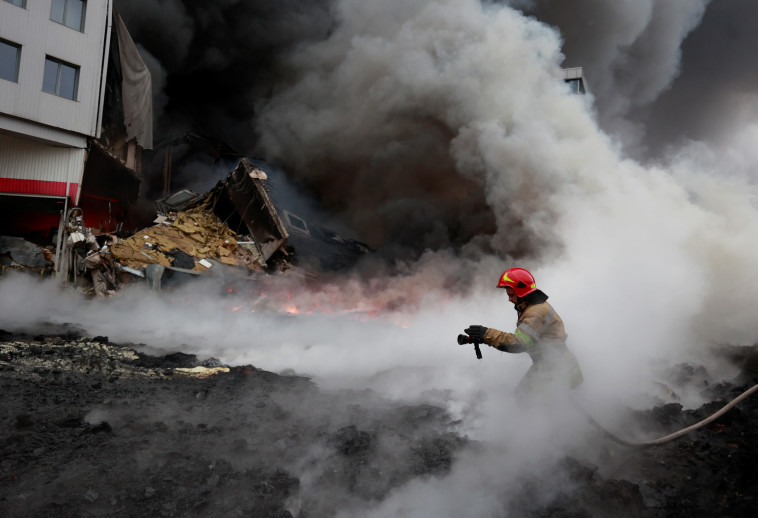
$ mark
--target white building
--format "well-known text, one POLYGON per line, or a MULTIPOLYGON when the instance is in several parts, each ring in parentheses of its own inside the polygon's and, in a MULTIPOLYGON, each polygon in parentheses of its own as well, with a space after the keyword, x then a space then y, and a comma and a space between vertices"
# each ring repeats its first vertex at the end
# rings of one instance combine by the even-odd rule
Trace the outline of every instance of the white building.
POLYGON ((587 94, 587 89, 586 80, 584 76, 582 67, 574 67, 570 68, 562 69, 564 82, 570 86, 572 93, 583 94, 587 94))
POLYGON ((152 148, 152 110, 149 74, 110 0, 0 0, 0 219, 0 234, 18 229, 19 234, 38 224, 52 226, 52 218, 85 201, 87 176, 92 174, 96 193, 91 195, 92 203, 101 203, 90 212, 92 217, 103 210, 103 200, 108 200, 107 210, 113 211, 113 203, 122 201, 114 194, 111 199, 97 176, 134 177, 129 181, 131 191, 138 172, 141 148, 152 148), (109 92, 116 91, 122 95, 115 103, 106 91, 107 82, 109 92))

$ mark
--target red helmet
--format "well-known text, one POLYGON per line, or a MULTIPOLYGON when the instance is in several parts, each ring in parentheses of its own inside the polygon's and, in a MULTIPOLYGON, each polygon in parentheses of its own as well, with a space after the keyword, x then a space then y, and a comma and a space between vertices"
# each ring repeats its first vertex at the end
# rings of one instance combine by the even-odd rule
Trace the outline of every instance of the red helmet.
POLYGON ((535 280, 531 273, 525 269, 521 268, 510 268, 504 272, 501 276, 497 287, 500 288, 510 287, 514 290, 517 297, 522 297, 537 290, 535 280))

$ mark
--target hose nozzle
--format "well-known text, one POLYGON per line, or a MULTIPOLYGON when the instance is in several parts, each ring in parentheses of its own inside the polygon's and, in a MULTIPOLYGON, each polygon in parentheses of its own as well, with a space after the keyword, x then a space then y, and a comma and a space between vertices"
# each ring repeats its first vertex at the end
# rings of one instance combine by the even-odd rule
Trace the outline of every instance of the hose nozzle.
POLYGON ((478 359, 482 359, 482 354, 479 346, 480 342, 475 340, 468 335, 464 334, 459 334, 457 338, 458 345, 473 344, 474 346, 476 355, 478 359))

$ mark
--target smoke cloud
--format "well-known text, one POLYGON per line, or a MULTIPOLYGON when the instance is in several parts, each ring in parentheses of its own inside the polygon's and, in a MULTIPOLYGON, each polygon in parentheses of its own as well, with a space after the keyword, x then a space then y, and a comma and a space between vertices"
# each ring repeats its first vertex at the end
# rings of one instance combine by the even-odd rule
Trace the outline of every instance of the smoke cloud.
MULTIPOLYGON (((281 91, 261 109, 257 125, 266 158, 277 162, 286 160, 293 172, 315 185, 327 205, 337 208, 372 245, 392 244, 435 249, 469 242, 475 235, 495 232, 491 243, 499 253, 524 253, 540 245, 542 236, 528 229, 531 200, 536 192, 553 190, 542 170, 533 166, 536 157, 522 151, 556 129, 545 126, 548 109, 563 111, 572 122, 557 131, 583 131, 582 99, 560 94, 559 70, 555 64, 561 52, 554 32, 509 10, 489 10, 474 2, 404 2, 379 6, 341 2, 339 14, 345 19, 327 40, 303 49, 291 56, 292 67, 301 71, 299 80, 281 91), (545 85, 535 92, 534 84, 545 85)), ((531 153, 547 146, 540 144, 531 153)))
POLYGON ((709 0, 663 2, 626 0, 617 2, 607 2, 592 0, 573 0, 567 1, 535 0, 527 3, 526 12, 559 29, 564 42, 562 49, 566 56, 563 66, 581 66, 589 79, 590 89, 597 102, 599 125, 625 142, 628 151, 638 151, 637 146, 644 143, 645 127, 631 121, 629 117, 647 107, 670 87, 680 73, 681 44, 701 20, 709 0))
POLYGON ((675 83, 644 111, 635 117, 648 127, 646 144, 652 156, 660 156, 667 152, 673 152, 688 140, 702 141, 717 147, 728 146, 756 121, 756 93, 758 86, 758 76, 750 64, 750 50, 756 43, 756 35, 749 22, 757 13, 758 5, 733 0, 710 3, 700 26, 683 42, 681 72, 675 83))
MULTIPOLYGON (((465 63, 472 56, 483 57, 471 12, 495 20, 506 11, 540 20, 528 37, 538 50, 538 38, 552 38, 552 66, 584 66, 592 97, 592 118, 619 143, 624 154, 646 159, 660 159, 677 150, 668 147, 685 139, 723 140, 738 123, 742 128, 751 122, 752 78, 742 56, 751 33, 743 20, 752 19, 742 2, 677 2, 515 1, 469 2, 454 7, 448 2, 420 2, 382 7, 338 2, 205 2, 177 1, 116 3, 136 39, 168 73, 165 89, 156 92, 170 99, 158 134, 169 136, 191 129, 218 136, 242 150, 264 156, 307 185, 312 195, 346 225, 356 227, 363 240, 386 251, 388 257, 417 256, 420 251, 462 245, 507 228, 485 244, 485 250, 522 258, 542 249, 551 236, 541 236, 520 216, 521 195, 511 195, 506 211, 487 203, 481 185, 484 152, 470 153, 482 128, 469 127, 492 119, 509 131, 496 104, 498 95, 519 102, 518 87, 530 84, 526 67, 490 51, 487 63, 465 63), (480 99, 479 113, 469 112, 473 99, 480 99), (443 18, 463 13, 467 14, 453 21, 443 18)), ((524 189, 544 189, 529 170, 512 175, 524 189)), ((508 28, 488 24, 497 43, 508 28)), ((516 170, 522 165, 509 156, 508 168, 516 170)), ((525 106, 521 115, 538 114, 525 106)))
POLYGON ((659 160, 691 138, 719 146, 756 119, 755 94, 758 78, 749 64, 756 37, 751 24, 758 6, 736 0, 712 2, 708 0, 667 2, 635 1, 604 2, 593 0, 526 0, 509 2, 559 30, 563 40, 564 66, 582 66, 596 102, 599 125, 624 143, 626 153, 643 160, 659 160))
POLYGON ((259 0, 255 2, 187 0, 116 0, 115 5, 125 22, 134 40, 158 59, 156 63, 146 62, 152 72, 157 64, 168 72, 165 88, 154 90, 155 95, 166 95, 169 100, 165 117, 156 121, 156 133, 166 138, 191 130, 215 136, 240 149, 247 149, 252 145, 250 121, 256 104, 271 94, 278 82, 288 77, 289 72, 281 64, 282 55, 306 41, 321 39, 329 32, 332 21, 328 0, 259 0))

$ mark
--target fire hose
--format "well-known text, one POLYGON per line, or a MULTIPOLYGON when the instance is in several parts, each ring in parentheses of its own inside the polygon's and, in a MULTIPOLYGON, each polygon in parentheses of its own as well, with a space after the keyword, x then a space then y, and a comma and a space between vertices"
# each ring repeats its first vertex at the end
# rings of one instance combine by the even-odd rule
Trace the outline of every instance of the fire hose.
MULTIPOLYGON (((723 407, 708 417, 694 424, 676 432, 667 435, 657 439, 641 442, 632 442, 619 437, 605 428, 592 417, 590 413, 586 410, 572 397, 572 402, 577 409, 588 419, 591 424, 612 441, 623 446, 634 448, 643 448, 660 445, 675 440, 712 422, 725 414, 740 402, 747 398, 758 390, 758 384, 751 387, 735 398, 723 407)), ((459 345, 469 344, 473 344, 477 358, 481 360, 482 356, 479 346, 482 342, 464 334, 458 334, 457 341, 459 345)))
POLYGON ((657 439, 641 442, 632 442, 621 438, 609 431, 601 425, 578 403, 572 398, 574 405, 590 422, 594 426, 613 442, 627 447, 638 448, 643 448, 660 445, 675 440, 714 421, 725 414, 740 402, 747 398, 758 390, 758 383, 742 393, 720 409, 708 417, 692 425, 678 431, 657 439))

